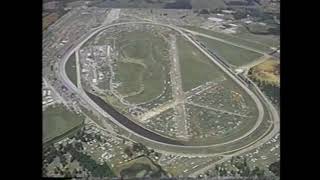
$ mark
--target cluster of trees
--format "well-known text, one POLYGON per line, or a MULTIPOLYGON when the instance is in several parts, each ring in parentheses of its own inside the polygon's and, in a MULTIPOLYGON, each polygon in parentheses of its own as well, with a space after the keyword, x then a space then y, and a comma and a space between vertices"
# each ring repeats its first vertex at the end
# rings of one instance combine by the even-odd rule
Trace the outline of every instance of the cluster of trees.
MULTIPOLYGON (((89 171, 93 177, 114 177, 115 175, 113 171, 110 168, 107 163, 101 164, 103 165, 97 164, 97 162, 88 155, 80 151, 84 149, 81 142, 76 142, 72 144, 67 144, 66 146, 61 149, 60 148, 56 149, 56 148, 52 146, 48 149, 49 153, 46 153, 45 159, 47 163, 51 163, 55 157, 59 157, 61 163, 64 168, 68 163, 71 163, 75 160, 79 161, 80 166, 89 171), (71 159, 70 162, 67 162, 65 155, 68 151, 71 155, 71 159)), ((57 167, 55 170, 56 174, 60 174, 61 176, 68 177, 74 177, 77 172, 71 172, 67 170, 64 170, 64 171, 57 167)), ((45 169, 43 172, 46 173, 45 169)))
POLYGON ((124 153, 128 155, 130 157, 131 157, 136 153, 142 153, 144 155, 148 156, 155 151, 153 149, 149 150, 146 146, 141 143, 134 143, 132 147, 129 147, 129 146, 124 149, 124 153))
POLYGON ((247 162, 247 159, 245 158, 236 157, 232 157, 231 161, 231 165, 233 165, 235 166, 237 170, 231 170, 229 173, 226 167, 225 168, 224 163, 220 164, 221 165, 216 165, 214 171, 210 173, 208 171, 206 175, 210 177, 214 177, 219 176, 224 177, 229 176, 243 178, 262 179, 260 180, 266 179, 264 170, 259 168, 259 167, 250 168, 247 162))
POLYGON ((225 3, 229 6, 249 6, 254 5, 254 0, 232 0, 234 1, 230 1, 226 2, 225 0, 225 3))
POLYGON ((191 0, 176 0, 176 2, 168 3, 167 2, 164 6, 164 9, 192 9, 191 0))
POLYGON ((265 95, 270 99, 272 103, 279 107, 280 105, 280 87, 276 84, 271 84, 265 81, 255 79, 252 75, 252 69, 250 69, 248 73, 249 77, 254 81, 265 95))
MULTIPOLYGON (((243 19, 247 17, 249 15, 252 19, 253 17, 254 21, 263 22, 273 27, 272 29, 271 27, 268 33, 270 34, 274 31, 278 31, 280 27, 276 21, 275 22, 274 16, 279 16, 279 13, 275 14, 276 13, 269 13, 263 10, 264 9, 254 8, 240 8, 242 9, 237 8, 232 10, 235 10, 235 13, 233 13, 233 17, 237 20, 243 19)), ((254 33, 258 33, 256 32, 251 32, 254 33)))
POLYGON ((280 35, 280 25, 276 24, 271 24, 273 25, 269 25, 269 27, 254 28, 249 26, 244 26, 248 31, 249 32, 253 34, 262 35, 280 35))
MULTIPOLYGON (((168 176, 166 171, 163 170, 161 166, 153 161, 150 157, 150 155, 153 155, 159 157, 162 155, 160 153, 156 152, 152 149, 148 149, 146 146, 141 143, 134 143, 132 147, 129 147, 129 146, 124 149, 124 153, 128 155, 130 157, 132 157, 134 154, 139 153, 140 155, 134 158, 144 157, 148 158, 154 166, 155 166, 159 169, 157 171, 153 171, 148 177, 155 178, 166 177, 168 176)), ((123 173, 126 174, 128 173, 123 173)))
POLYGON ((242 10, 237 10, 233 15, 234 19, 238 20, 246 18, 248 14, 246 11, 242 10))
POLYGON ((65 152, 69 152, 71 155, 72 156, 71 161, 76 160, 79 162, 80 166, 81 166, 85 169, 86 169, 91 173, 93 177, 113 177, 115 176, 113 172, 107 164, 105 163, 101 165, 100 164, 96 164, 98 163, 88 155, 82 152, 83 148, 82 143, 80 142, 76 142, 72 144, 68 144, 65 148, 65 152))
POLYGON ((208 9, 201 9, 199 13, 200 14, 209 14, 210 13, 208 9))
POLYGON ((280 35, 280 25, 274 25, 274 26, 269 28, 268 30, 269 34, 276 35, 280 35))
POLYGON ((63 155, 65 154, 64 148, 60 143, 57 148, 52 144, 44 148, 43 157, 44 164, 48 164, 52 163, 55 158, 58 157, 60 158, 58 159, 63 159, 63 155))
MULTIPOLYGON (((81 140, 81 142, 75 141, 71 144, 68 144, 64 146, 60 144, 56 147, 51 145, 44 149, 44 154, 43 158, 44 162, 43 174, 47 174, 46 166, 51 163, 57 157, 59 158, 62 165, 64 167, 69 163, 71 163, 75 160, 79 161, 80 166, 89 171, 93 177, 114 177, 115 175, 113 171, 110 168, 107 163, 100 165, 93 159, 88 155, 82 152, 83 148, 82 142, 87 142, 91 141, 95 139, 99 141, 105 141, 105 139, 102 139, 99 135, 95 135, 87 134, 82 129, 75 134, 74 137, 77 140, 81 140), (70 153, 71 157, 70 162, 68 162, 65 156, 66 153, 70 153)), ((75 177, 78 172, 76 171, 71 172, 68 170, 62 170, 58 167, 54 170, 55 173, 65 177, 75 177)))
MULTIPOLYGON (((68 151, 71 145, 65 147, 60 144, 56 147, 55 147, 52 145, 49 146, 44 149, 44 153, 43 160, 44 162, 42 172, 43 176, 46 176, 47 172, 48 174, 47 167, 48 165, 52 163, 55 158, 58 157, 59 160, 62 165, 62 167, 64 167, 70 162, 67 162, 67 159, 65 155, 68 151)), ((54 173, 64 177, 75 177, 77 173, 81 173, 80 170, 75 170, 72 172, 70 172, 67 168, 63 170, 58 167, 58 166, 54 168, 54 173)), ((79 143, 75 143, 75 144, 78 148, 83 148, 81 143, 80 142, 81 146, 79 147, 79 143)), ((71 162, 74 160, 74 157, 72 155, 71 162)))
POLYGON ((106 162, 105 161, 102 165, 95 163, 97 162, 90 157, 90 156, 83 153, 81 153, 77 151, 75 151, 75 154, 73 154, 79 162, 79 163, 83 168, 87 169, 91 173, 93 177, 114 177, 115 175, 106 162))
POLYGON ((232 157, 231 162, 238 170, 238 171, 234 173, 241 175, 239 176, 244 177, 256 177, 260 179, 264 177, 265 176, 265 172, 264 170, 259 168, 260 167, 254 167, 252 170, 248 165, 247 160, 245 156, 243 159, 239 157, 232 157))
POLYGON ((79 140, 83 142, 89 142, 95 140, 96 140, 101 143, 105 143, 106 141, 105 139, 101 138, 101 136, 97 134, 92 135, 92 134, 85 133, 83 130, 83 129, 79 131, 75 134, 74 138, 77 140, 79 140))
POLYGON ((276 176, 280 177, 280 161, 277 161, 269 165, 269 170, 275 174, 276 176))
POLYGON ((63 170, 58 166, 54 168, 54 174, 59 175, 63 177, 69 178, 76 177, 77 177, 77 175, 82 173, 84 171, 77 169, 73 169, 73 171, 72 171, 67 168, 63 170))

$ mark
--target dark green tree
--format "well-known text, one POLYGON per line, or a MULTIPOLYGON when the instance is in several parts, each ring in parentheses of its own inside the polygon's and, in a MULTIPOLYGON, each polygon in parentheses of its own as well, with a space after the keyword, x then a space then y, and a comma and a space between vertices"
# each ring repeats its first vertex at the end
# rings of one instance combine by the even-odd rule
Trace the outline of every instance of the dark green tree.
POLYGON ((280 161, 277 161, 275 162, 271 164, 270 163, 269 170, 275 174, 275 175, 279 177, 280 175, 280 161))
POLYGON ((132 151, 131 151, 130 147, 126 147, 124 150, 124 153, 130 157, 134 156, 133 155, 132 151))

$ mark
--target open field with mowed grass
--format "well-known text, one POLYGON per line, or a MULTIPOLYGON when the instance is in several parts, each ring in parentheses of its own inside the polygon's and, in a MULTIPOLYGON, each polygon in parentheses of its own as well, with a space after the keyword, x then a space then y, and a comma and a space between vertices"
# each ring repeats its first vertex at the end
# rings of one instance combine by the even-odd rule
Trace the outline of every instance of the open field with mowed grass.
MULTIPOLYGON (((183 26, 183 28, 189 29, 189 30, 201 33, 218 38, 234 43, 245 46, 262 51, 266 52, 267 53, 273 51, 270 49, 270 45, 263 43, 266 41, 263 39, 262 38, 260 43, 257 39, 257 41, 252 40, 255 38, 251 38, 251 34, 245 33, 240 33, 235 35, 231 35, 218 32, 201 28, 200 27, 188 26, 183 26)), ((269 40, 268 43, 270 43, 269 40)))
POLYGON ((133 103, 142 103, 150 100, 155 98, 161 94, 165 89, 165 83, 169 77, 168 75, 169 69, 167 66, 169 64, 168 53, 168 46, 163 39, 156 35, 149 32, 137 31, 121 33, 120 36, 117 40, 117 45, 120 50, 120 54, 121 58, 125 61, 136 61, 136 64, 139 64, 143 66, 137 67, 138 65, 129 65, 117 64, 123 67, 117 69, 116 73, 121 77, 120 80, 121 84, 118 89, 122 93, 128 94, 137 91, 139 86, 143 86, 143 91, 138 94, 132 96, 126 97, 126 100, 133 103))
POLYGON ((144 69, 144 67, 139 64, 119 62, 116 67, 118 72, 122 72, 121 73, 117 73, 116 76, 117 81, 121 82, 121 84, 117 89, 117 90, 120 94, 125 95, 134 92, 138 92, 140 88, 142 81, 143 76, 142 76, 144 69))
POLYGON ((280 45, 280 38, 279 36, 271 35, 266 35, 254 34, 249 32, 243 27, 244 28, 239 28, 240 32, 235 35, 238 36, 240 38, 246 39, 250 41, 254 41, 271 46, 276 47, 280 45))
POLYGON ((180 36, 177 39, 177 43, 180 65, 182 80, 182 85, 184 92, 189 90, 205 83, 209 81, 213 81, 218 79, 223 76, 223 72, 209 59, 199 50, 196 48, 189 42, 180 36))
POLYGON ((245 49, 215 40, 200 36, 197 36, 197 39, 201 42, 213 52, 219 56, 232 65, 239 66, 249 63, 253 61, 262 56, 261 54, 245 49))
POLYGON ((84 122, 84 117, 80 115, 78 115, 66 109, 63 105, 59 104, 60 105, 49 106, 43 113, 43 120, 42 118, 43 124, 43 141, 46 142, 58 136, 62 135, 72 129, 80 125, 84 122))
POLYGON ((46 29, 52 24, 59 19, 59 14, 58 14, 54 12, 55 13, 52 13, 42 18, 42 30, 45 30, 46 29))

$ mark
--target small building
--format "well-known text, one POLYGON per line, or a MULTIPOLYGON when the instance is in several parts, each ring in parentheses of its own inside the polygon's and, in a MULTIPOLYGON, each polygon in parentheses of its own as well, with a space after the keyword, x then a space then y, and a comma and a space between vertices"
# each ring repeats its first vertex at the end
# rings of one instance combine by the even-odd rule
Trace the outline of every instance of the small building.
POLYGON ((229 25, 233 27, 237 27, 238 25, 230 23, 229 25))
POLYGON ((46 96, 47 94, 47 90, 43 90, 43 96, 46 96))
POLYGON ((235 11, 229 10, 222 10, 223 13, 230 14, 235 13, 235 11))
POLYGON ((212 17, 210 17, 207 19, 215 22, 223 22, 224 20, 220 18, 212 17))

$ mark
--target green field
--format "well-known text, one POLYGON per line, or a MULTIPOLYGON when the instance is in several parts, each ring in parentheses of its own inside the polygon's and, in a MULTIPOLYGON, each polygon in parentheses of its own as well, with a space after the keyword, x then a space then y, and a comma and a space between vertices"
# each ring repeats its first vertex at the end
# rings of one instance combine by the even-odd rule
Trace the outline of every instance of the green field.
POLYGON ((218 56, 223 58, 223 60, 225 60, 232 65, 239 66, 249 63, 255 60, 261 56, 263 56, 261 54, 235 46, 228 44, 212 39, 200 36, 197 36, 197 39, 201 42, 213 52, 217 54, 218 56))
POLYGON ((68 110, 62 105, 55 105, 53 106, 49 106, 43 113, 43 120, 42 118, 43 124, 43 142, 46 142, 53 139, 54 138, 64 134, 76 127, 82 124, 84 120, 84 117, 76 114, 68 110))
POLYGON ((116 69, 116 74, 118 74, 121 84, 118 91, 124 95, 128 94, 133 93, 140 89, 140 86, 143 86, 143 91, 137 94, 135 94, 126 98, 129 102, 136 103, 142 103, 148 101, 157 97, 164 91, 165 87, 165 80, 166 82, 168 77, 167 75, 168 71, 167 64, 169 64, 167 48, 167 45, 164 40, 155 34, 150 32, 138 31, 131 32, 122 33, 117 40, 116 46, 120 49, 120 57, 124 60, 117 64, 120 68, 116 69), (126 64, 122 62, 132 62, 126 64))
POLYGON ((249 32, 244 28, 240 28, 240 32, 235 35, 241 38, 246 39, 250 41, 254 41, 265 44, 271 46, 276 47, 280 45, 280 38, 279 36, 271 35, 266 35, 254 34, 249 32))
POLYGON ((116 75, 116 79, 122 83, 117 89, 117 91, 123 95, 130 94, 128 93, 134 92, 138 92, 140 88, 140 85, 142 80, 142 76, 144 69, 144 67, 138 64, 130 63, 119 62, 117 67, 117 71, 122 73, 117 73, 116 75))
POLYGON ((66 66, 65 67, 66 73, 68 77, 75 86, 77 86, 77 79, 76 66, 75 53, 73 53, 69 58, 66 63, 66 66))
MULTIPOLYGON (((250 34, 252 33, 247 33, 243 32, 235 35, 230 35, 214 31, 205 29, 199 27, 189 26, 183 26, 183 28, 190 29, 188 30, 194 31, 208 35, 225 40, 234 43, 245 46, 262 51, 266 52, 267 53, 272 51, 269 44, 270 42, 270 40, 273 42, 278 42, 275 40, 271 40, 272 39, 267 38, 263 38, 257 39, 255 38, 259 35, 250 34)), ((262 35, 260 36, 259 34, 260 38, 262 35)))
POLYGON ((209 81, 213 81, 218 79, 222 77, 223 76, 223 72, 208 59, 201 51, 197 49, 189 42, 181 37, 177 37, 177 45, 179 54, 179 58, 181 70, 182 80, 182 86, 184 91, 187 91, 209 81))
MULTIPOLYGON (((152 54, 150 53, 152 50, 152 40, 148 40, 150 39, 144 37, 140 37, 140 32, 138 35, 141 39, 138 39, 134 38, 134 40, 128 43, 122 48, 122 52, 124 53, 126 57, 129 57, 138 59, 151 58, 150 55, 152 54)), ((134 35, 137 33, 138 33, 137 31, 134 35)), ((152 37, 149 38, 151 39, 152 37)))

